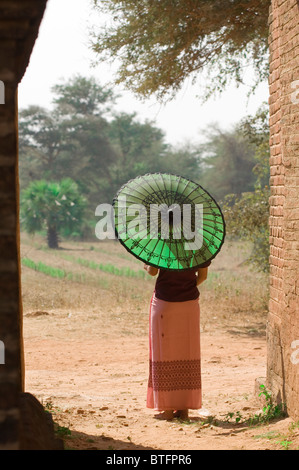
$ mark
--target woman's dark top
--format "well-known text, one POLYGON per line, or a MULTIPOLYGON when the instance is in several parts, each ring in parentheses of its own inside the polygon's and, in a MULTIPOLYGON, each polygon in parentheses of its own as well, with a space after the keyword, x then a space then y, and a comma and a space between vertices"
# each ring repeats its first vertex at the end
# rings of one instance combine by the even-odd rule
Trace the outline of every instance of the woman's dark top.
POLYGON ((199 296, 199 292, 196 283, 197 277, 196 272, 201 268, 207 267, 212 263, 209 261, 200 266, 200 267, 193 270, 181 271, 175 271, 160 269, 158 277, 155 286, 155 295, 158 299, 171 302, 180 302, 197 299, 199 296))

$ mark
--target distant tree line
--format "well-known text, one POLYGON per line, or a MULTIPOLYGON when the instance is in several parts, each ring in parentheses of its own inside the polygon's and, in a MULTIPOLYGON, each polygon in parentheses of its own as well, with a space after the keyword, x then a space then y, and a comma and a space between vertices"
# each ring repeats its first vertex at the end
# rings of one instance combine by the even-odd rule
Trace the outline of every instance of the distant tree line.
MULTIPOLYGON (((138 175, 156 171, 176 173, 198 182, 212 194, 225 208, 227 218, 232 221, 239 219, 231 210, 243 201, 244 194, 254 194, 268 184, 267 141, 267 118, 265 110, 260 110, 258 114, 239 123, 229 130, 223 130, 214 124, 207 129, 204 142, 200 144, 187 143, 174 147, 167 143, 162 130, 150 121, 141 122, 135 113, 116 112, 117 98, 111 89, 103 87, 93 78, 87 78, 79 75, 53 87, 53 100, 51 110, 36 106, 30 106, 19 112, 20 175, 21 197, 21 218, 22 228, 33 233, 38 230, 47 231, 48 243, 51 248, 57 247, 59 236, 83 238, 94 236, 95 208, 99 203, 110 203, 121 185, 138 175), (44 213, 47 206, 51 216, 44 213)), ((231 229, 236 236, 236 229, 232 222, 231 229)))

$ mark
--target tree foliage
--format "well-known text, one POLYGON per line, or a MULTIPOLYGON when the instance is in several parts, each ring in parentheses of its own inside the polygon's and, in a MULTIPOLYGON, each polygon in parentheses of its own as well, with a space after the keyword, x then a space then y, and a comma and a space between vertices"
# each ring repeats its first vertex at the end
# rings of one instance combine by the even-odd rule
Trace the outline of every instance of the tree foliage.
POLYGON ((111 203, 119 187, 129 179, 148 172, 163 171, 178 172, 185 176, 199 177, 199 168, 196 153, 185 148, 183 152, 176 152, 165 141, 164 133, 153 123, 149 121, 141 122, 134 113, 115 112, 115 97, 112 91, 102 87, 92 78, 78 76, 53 87, 53 105, 51 110, 36 106, 31 106, 19 112, 20 160, 20 179, 21 189, 28 187, 33 180, 59 181, 63 178, 70 178, 75 181, 81 193, 87 200, 86 216, 91 230, 96 206, 101 203, 111 203))
POLYGON ((255 187, 261 189, 265 187, 268 187, 270 175, 270 168, 269 164, 270 152, 269 140, 270 136, 269 127, 269 108, 268 103, 264 102, 259 108, 254 116, 249 116, 242 120, 239 126, 240 131, 246 136, 254 149, 255 163, 253 170, 256 180, 255 187))
POLYGON ((116 97, 111 89, 103 87, 92 77, 88 78, 77 74, 66 82, 55 85, 52 89, 55 96, 53 102, 59 109, 61 113, 82 116, 86 116, 90 115, 97 116, 101 116, 111 109, 112 106, 115 102, 116 97))
POLYGON ((268 110, 266 104, 263 104, 255 115, 244 119, 240 124, 240 130, 244 132, 246 136, 250 141, 255 151, 255 164, 253 168, 253 173, 255 177, 254 191, 244 191, 241 195, 230 194, 225 197, 223 208, 228 228, 228 233, 233 236, 248 241, 252 243, 252 251, 248 259, 249 263, 259 270, 265 272, 269 271, 269 204, 270 190, 268 185, 269 181, 269 137, 268 110))
POLYGON ((99 60, 117 61, 118 67, 116 82, 121 83, 134 92, 144 97, 154 94, 161 100, 171 97, 179 90, 186 78, 197 78, 199 72, 205 71, 208 82, 203 84, 206 97, 217 90, 222 91, 230 80, 239 83, 243 81, 249 66, 254 68, 256 76, 254 86, 268 75, 268 19, 270 0, 98 0, 94 0, 95 7, 100 13, 110 15, 106 25, 93 31, 93 49, 99 60))
POLYGON ((228 194, 240 195, 243 191, 250 191, 254 189, 255 177, 253 173, 253 169, 255 165, 254 154, 254 150, 247 136, 239 129, 237 125, 231 130, 224 131, 217 125, 213 126, 206 131, 206 142, 200 146, 202 173, 202 182, 203 186, 207 187, 217 199, 221 200, 228 194))
POLYGON ((138 175, 160 170, 162 161, 167 151, 167 145, 164 140, 164 133, 152 123, 148 121, 140 122, 135 113, 122 113, 116 114, 110 122, 108 135, 112 146, 116 155, 116 159, 109 167, 111 180, 109 189, 107 191, 107 197, 111 200, 120 186, 130 179, 138 175))
POLYGON ((19 112, 20 160, 21 183, 27 185, 33 179, 47 178, 53 180, 58 180, 62 177, 70 177, 79 183, 83 191, 89 192, 90 186, 94 185, 96 177, 103 176, 109 178, 106 161, 113 161, 115 155, 108 138, 108 125, 105 115, 108 111, 114 98, 112 92, 103 88, 92 78, 88 79, 77 75, 69 81, 53 87, 52 91, 54 95, 53 104, 53 109, 49 110, 36 106, 31 106, 19 112))
MULTIPOLYGON (((188 143, 172 147, 165 142, 164 134, 154 123, 147 121, 143 122, 133 113, 116 112, 114 106, 114 96, 111 90, 104 89, 92 79, 77 77, 54 87, 53 108, 49 110, 34 105, 20 111, 20 169, 22 220, 22 228, 31 231, 47 230, 51 246, 57 246, 57 236, 94 235, 94 213, 98 204, 111 202, 120 186, 137 175, 159 171, 175 173, 198 182, 223 204, 229 234, 253 241, 254 250, 251 258, 261 266, 267 267, 268 229, 267 223, 268 217, 269 141, 268 115, 266 107, 262 107, 255 116, 246 118, 231 130, 222 130, 215 125, 207 130, 205 143, 201 145, 188 143), (66 192, 66 182, 62 193, 60 180, 66 180, 74 192, 85 200, 84 216, 74 214, 74 207, 69 211, 77 222, 73 225, 65 212, 61 220, 58 208, 66 209, 66 201, 63 195, 74 203, 74 196, 66 192), (52 216, 58 221, 56 225, 53 221, 52 216)), ((79 202, 78 209, 84 203, 79 202)))
POLYGON ((269 270, 269 232, 268 228, 269 214, 269 206, 268 202, 269 196, 269 191, 267 187, 250 192, 243 193, 241 196, 231 195, 226 196, 223 206, 223 210, 227 225, 228 233, 234 238, 251 242, 252 246, 251 253, 246 261, 258 270, 266 272, 269 270))
POLYGON ((31 183, 21 194, 21 227, 27 232, 32 234, 43 230, 47 230, 47 239, 49 248, 58 248, 58 235, 67 231, 79 233, 82 225, 86 202, 80 193, 75 182, 69 178, 65 178, 60 183, 43 180, 38 180, 31 183))

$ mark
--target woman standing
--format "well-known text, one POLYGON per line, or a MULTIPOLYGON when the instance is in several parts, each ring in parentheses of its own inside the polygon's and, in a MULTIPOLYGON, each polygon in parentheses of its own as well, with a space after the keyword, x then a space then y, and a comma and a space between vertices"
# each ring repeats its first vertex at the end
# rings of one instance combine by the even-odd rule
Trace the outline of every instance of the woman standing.
POLYGON ((207 278, 208 267, 212 262, 208 262, 194 270, 181 271, 159 270, 153 266, 144 265, 144 269, 152 276, 158 275, 150 306, 149 339, 149 375, 147 397, 147 407, 155 409, 162 412, 157 417, 169 420, 176 416, 187 420, 189 409, 200 409, 202 405, 200 336, 200 315, 198 286, 207 278))

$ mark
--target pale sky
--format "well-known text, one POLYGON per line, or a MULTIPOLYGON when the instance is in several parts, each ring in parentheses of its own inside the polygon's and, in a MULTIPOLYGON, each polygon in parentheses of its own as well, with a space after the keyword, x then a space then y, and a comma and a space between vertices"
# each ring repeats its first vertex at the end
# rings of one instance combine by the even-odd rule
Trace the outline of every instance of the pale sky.
MULTIPOLYGON (((101 20, 96 12, 92 9, 90 0, 49 0, 46 11, 27 71, 19 87, 19 107, 23 108, 32 104, 36 104, 49 108, 52 100, 51 87, 62 80, 66 80, 76 74, 95 77, 102 86, 110 83, 112 72, 108 65, 101 64, 93 68, 92 63, 96 58, 90 47, 90 40, 89 31, 92 26, 101 20)), ((188 141, 194 143, 202 141, 202 131, 209 127, 209 123, 218 123, 223 129, 227 129, 246 115, 254 113, 263 101, 268 101, 268 83, 261 83, 255 95, 248 100, 247 95, 248 88, 244 86, 238 89, 231 87, 221 96, 210 100, 203 105, 196 96, 200 93, 196 85, 191 86, 188 82, 174 100, 162 106, 153 99, 142 102, 120 87, 114 90, 123 97, 118 99, 116 109, 131 113, 135 111, 141 120, 150 119, 158 127, 164 131, 167 142, 174 145, 188 141)))

